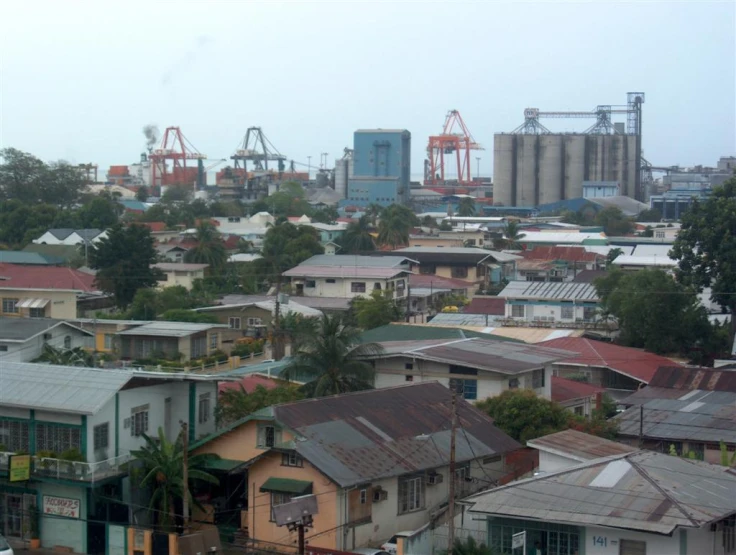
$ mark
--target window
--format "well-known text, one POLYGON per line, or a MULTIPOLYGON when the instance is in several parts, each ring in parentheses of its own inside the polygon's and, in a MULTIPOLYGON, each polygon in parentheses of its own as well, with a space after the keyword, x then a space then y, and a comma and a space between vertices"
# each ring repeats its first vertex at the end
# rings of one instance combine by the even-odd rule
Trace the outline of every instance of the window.
POLYGON ((331 278, 324 280, 329 284, 335 284, 336 282, 336 280, 331 278))
POLYGON ((413 370, 414 366, 413 363, 405 363, 405 369, 408 370, 413 370))
POLYGON ((382 288, 381 283, 379 282, 375 282, 374 285, 374 290, 380 291, 382 288))
POLYGON ((598 311, 597 307, 593 306, 585 306, 583 310, 583 319, 586 321, 592 321, 596 319, 598 311))
POLYGON ((518 378, 513 378, 509 380, 508 385, 509 389, 518 389, 519 387, 519 382, 518 378))
POLYGON ((566 320, 572 320, 574 317, 574 309, 573 305, 566 305, 568 304, 561 306, 561 319, 566 320))
POLYGON ((8 346, 6 345, 0 345, 0 352, 7 352, 8 350, 8 346))
POLYGON ((263 449, 274 447, 278 443, 280 442, 281 435, 281 431, 276 429, 274 425, 261 425, 258 427, 257 442, 257 447, 263 449))
POLYGON ((260 318, 252 317, 247 319, 248 326, 261 326, 262 324, 262 319, 260 318))
POLYGON ((583 416, 584 414, 584 410, 582 406, 578 406, 574 408, 574 414, 578 416, 583 416))
POLYGON ((230 317, 228 321, 229 327, 231 329, 236 330, 240 330, 241 328, 241 318, 239 317, 230 317))
POLYGON ((689 451, 688 456, 694 456, 698 460, 704 460, 705 444, 696 442, 688 442, 688 449, 689 451), (692 455, 689 454, 692 453, 692 455))
POLYGON ((271 502, 270 519, 272 522, 275 521, 274 507, 287 503, 294 497, 290 494, 282 493, 271 493, 271 502))
POLYGON ((142 406, 131 408, 131 435, 138 436, 148 432, 149 424, 149 405, 147 404, 142 406))
POLYGON ((295 451, 290 451, 282 454, 282 466, 297 467, 303 467, 303 460, 295 451))
POLYGON ((363 505, 367 504, 367 490, 365 489, 361 489, 359 495, 359 502, 362 506, 363 505))
POLYGON ((723 522, 723 545, 725 553, 736 553, 736 515, 733 515, 721 521, 723 522))
POLYGON ((499 553, 512 553, 512 535, 523 530, 527 530, 527 538, 538 538, 545 547, 544 553, 552 555, 575 555, 581 551, 580 529, 576 526, 504 518, 494 518, 488 528, 489 547, 499 553))
POLYGON ((199 396, 198 416, 198 420, 200 424, 208 422, 210 418, 211 408, 211 398, 210 393, 204 393, 199 396))
POLYGON ((315 288, 316 286, 316 281, 314 280, 306 280, 305 285, 306 288, 315 288))
POLYGON ((420 274, 427 275, 432 275, 436 274, 436 266, 434 265, 420 265, 419 270, 420 274))
POLYGON ((29 311, 29 316, 32 318, 41 318, 45 317, 45 308, 30 308, 29 311))
POLYGON ((532 388, 534 389, 545 388, 545 371, 546 370, 542 369, 532 371, 532 388))
POLYGON ((469 400, 473 400, 477 399, 477 380, 469 379, 461 379, 451 378, 449 384, 449 388, 465 399, 469 400))
POLYGON ((93 445, 95 450, 105 449, 109 447, 109 423, 105 423, 93 427, 93 445))
POLYGON ((112 350, 113 349, 114 341, 114 334, 104 334, 104 349, 108 350, 112 350))
POLYGON ((71 449, 81 450, 81 428, 77 427, 36 423, 36 451, 48 451, 60 454, 71 449))
POLYGON ((467 267, 461 267, 453 266, 451 269, 451 277, 454 278, 467 278, 468 276, 468 271, 467 267))
POLYGON ((5 313, 17 313, 20 311, 17 307, 18 299, 16 298, 4 298, 2 302, 2 311, 5 313))
POLYGON ((514 318, 524 318, 525 316, 525 306, 523 305, 512 305, 511 310, 511 316, 514 318))
POLYGON ((424 474, 418 476, 414 475, 409 477, 403 477, 399 479, 398 508, 398 513, 403 514, 409 512, 420 510, 424 508, 424 474))
POLYGON ((467 239, 465 242, 467 247, 472 247, 476 246, 476 240, 474 239, 467 239))
POLYGON ((665 232, 663 231, 656 231, 655 234, 655 238, 665 238, 665 232))
POLYGON ((366 290, 366 283, 364 282, 351 282, 351 292, 356 293, 364 293, 366 290))
POLYGON ((218 347, 218 342, 219 338, 218 333, 212 332, 210 334, 210 350, 216 350, 218 347))
POLYGON ((67 349, 71 349, 72 345, 72 340, 71 336, 68 335, 64 337, 64 348, 67 349))
POLYGON ((396 282, 396 288, 400 290, 401 290, 405 289, 406 285, 405 284, 405 280, 401 279, 396 282))
POLYGON ((405 375, 405 381, 408 382, 413 382, 414 378, 414 376, 412 375, 405 375))
POLYGON ((626 539, 620 539, 619 554, 621 555, 646 555, 646 542, 626 539))
POLYGON ((29 423, 20 421, 10 420, 0 420, 0 444, 4 445, 6 451, 11 452, 23 451, 30 452, 29 433, 29 423))

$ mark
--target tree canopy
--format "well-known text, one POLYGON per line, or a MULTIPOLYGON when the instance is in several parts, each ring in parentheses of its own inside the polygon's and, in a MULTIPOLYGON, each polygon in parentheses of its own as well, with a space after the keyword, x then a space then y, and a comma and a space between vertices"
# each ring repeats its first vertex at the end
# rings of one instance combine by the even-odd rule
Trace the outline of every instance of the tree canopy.
POLYGON ((375 242, 371 233, 370 221, 365 214, 359 220, 349 223, 343 234, 337 242, 341 246, 340 254, 356 254, 366 252, 370 252, 375 250, 375 242))
POLYGON ((219 232, 211 222, 207 221, 203 221, 197 226, 195 239, 197 244, 187 252, 184 258, 185 262, 190 263, 208 264, 210 273, 215 276, 220 275, 228 259, 228 254, 219 232))
POLYGON ((594 218, 595 225, 603 227, 604 232, 609 236, 621 236, 626 235, 632 232, 634 228, 633 222, 623 214, 619 208, 614 206, 609 206, 599 211, 594 218))
POLYGON ((476 208, 475 199, 470 197, 463 197, 458 204, 458 210, 457 215, 463 217, 470 217, 475 216, 476 212, 476 208))
POLYGON ((402 319, 403 315, 401 310, 393 298, 392 291, 373 291, 369 297, 357 297, 352 300, 352 309, 357 323, 359 327, 365 330, 373 329, 402 319))
POLYGON ((397 204, 392 204, 384 209, 381 213, 378 228, 378 235, 377 242, 381 245, 389 246, 394 249, 399 247, 408 245, 410 230, 419 223, 417 217, 412 210, 405 206, 397 204))
POLYGON ((277 404, 301 400, 305 397, 299 387, 293 384, 284 384, 271 389, 267 389, 261 385, 256 386, 255 390, 249 394, 241 384, 239 388, 227 389, 220 394, 215 412, 215 416, 218 428, 237 421, 263 408, 277 404))

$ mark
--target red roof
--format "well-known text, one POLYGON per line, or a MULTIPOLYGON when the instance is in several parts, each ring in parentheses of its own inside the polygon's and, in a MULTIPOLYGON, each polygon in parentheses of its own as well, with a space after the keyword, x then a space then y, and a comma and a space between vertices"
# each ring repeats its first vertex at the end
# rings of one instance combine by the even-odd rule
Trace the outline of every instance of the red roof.
POLYGON ((166 223, 157 221, 155 222, 134 222, 135 225, 140 225, 145 226, 149 228, 151 232, 162 232, 166 230, 166 223))
POLYGON ((221 382, 218 387, 219 394, 227 390, 239 390, 241 385, 246 392, 247 393, 253 393, 259 384, 268 390, 278 387, 278 383, 274 379, 257 375, 249 375, 236 382, 221 382))
POLYGON ((489 297, 483 298, 475 297, 465 308, 463 312, 470 314, 505 315, 505 298, 495 297, 489 297))
POLYGON ((591 397, 599 393, 605 392, 605 388, 586 383, 555 376, 553 376, 551 382, 551 396, 553 401, 558 402, 564 402, 569 400, 587 397, 591 397))
POLYGON ((537 344, 540 346, 549 347, 580 353, 578 356, 560 361, 559 364, 569 363, 589 366, 606 367, 648 384, 660 366, 673 366, 674 361, 668 358, 637 349, 579 337, 567 337, 549 340, 537 344))
POLYGON ((468 289, 475 286, 474 284, 458 279, 441 277, 433 275, 421 274, 412 274, 409 279, 410 287, 425 288, 448 289, 468 289))
POLYGON ((100 290, 94 285, 95 276, 69 268, 48 266, 40 270, 32 266, 0 263, 0 288, 75 290, 85 292, 96 292, 100 290))
POLYGON ((559 260, 563 260, 569 262, 594 262, 603 256, 593 252, 587 252, 584 247, 564 246, 539 246, 531 250, 524 251, 520 254, 527 260, 544 260, 548 261, 559 260))

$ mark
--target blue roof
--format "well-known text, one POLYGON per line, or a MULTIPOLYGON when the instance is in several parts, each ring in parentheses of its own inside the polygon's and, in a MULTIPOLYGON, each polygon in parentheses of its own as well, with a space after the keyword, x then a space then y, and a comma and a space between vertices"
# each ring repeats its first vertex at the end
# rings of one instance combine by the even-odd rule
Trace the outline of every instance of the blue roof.
POLYGON ((65 263, 65 259, 57 256, 47 255, 35 252, 19 251, 0 251, 0 263, 5 263, 27 265, 61 265, 65 263))
POLYGON ((126 209, 130 210, 139 211, 145 211, 150 207, 146 203, 133 199, 119 199, 118 202, 123 205, 126 209))

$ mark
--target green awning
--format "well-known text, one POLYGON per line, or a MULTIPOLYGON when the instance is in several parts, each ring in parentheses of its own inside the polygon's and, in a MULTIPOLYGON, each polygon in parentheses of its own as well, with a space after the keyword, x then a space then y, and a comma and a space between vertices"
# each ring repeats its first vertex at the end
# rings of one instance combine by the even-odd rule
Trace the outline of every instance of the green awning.
POLYGON ((218 458, 220 459, 210 459, 205 461, 204 465, 204 469, 208 471, 218 471, 228 473, 232 473, 241 470, 245 470, 250 463, 242 461, 218 458))
POLYGON ((311 493, 312 489, 312 482, 290 479, 270 477, 260 488, 260 492, 270 492, 285 493, 297 495, 303 495, 311 493))

